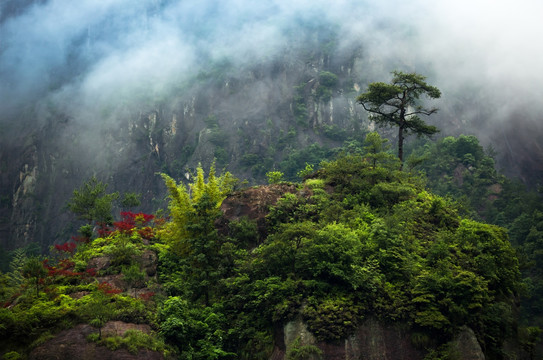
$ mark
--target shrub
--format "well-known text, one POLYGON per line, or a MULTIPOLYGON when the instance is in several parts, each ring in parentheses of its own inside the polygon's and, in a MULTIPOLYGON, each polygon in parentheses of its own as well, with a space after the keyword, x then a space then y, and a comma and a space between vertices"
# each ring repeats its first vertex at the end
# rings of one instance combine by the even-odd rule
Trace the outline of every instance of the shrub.
POLYGON ((10 351, 10 352, 4 354, 2 358, 4 360, 17 360, 22 359, 22 357, 18 352, 14 351, 10 351))
POLYGON ((287 351, 286 358, 288 360, 295 360, 316 359, 322 359, 323 352, 317 347, 313 345, 302 345, 300 337, 298 337, 291 345, 287 351))
POLYGON ((309 330, 316 336, 317 340, 322 341, 338 340, 346 337, 354 332, 358 323, 362 318, 362 307, 358 304, 354 303, 352 298, 344 296, 338 296, 338 297, 326 299, 319 302, 315 301, 307 306, 303 311, 303 317, 307 324, 309 330))
POLYGON ((278 184, 283 181, 284 174, 282 172, 278 171, 269 171, 271 172, 267 172, 266 175, 268 179, 269 184, 278 184))

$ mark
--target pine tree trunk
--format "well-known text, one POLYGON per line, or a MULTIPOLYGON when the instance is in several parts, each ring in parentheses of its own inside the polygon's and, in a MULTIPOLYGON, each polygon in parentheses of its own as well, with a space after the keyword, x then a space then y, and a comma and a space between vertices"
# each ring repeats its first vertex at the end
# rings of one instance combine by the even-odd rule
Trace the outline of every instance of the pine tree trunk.
POLYGON ((400 171, 403 170, 403 145, 404 137, 403 130, 404 130, 402 126, 399 127, 398 142, 398 157, 400 160, 400 171))

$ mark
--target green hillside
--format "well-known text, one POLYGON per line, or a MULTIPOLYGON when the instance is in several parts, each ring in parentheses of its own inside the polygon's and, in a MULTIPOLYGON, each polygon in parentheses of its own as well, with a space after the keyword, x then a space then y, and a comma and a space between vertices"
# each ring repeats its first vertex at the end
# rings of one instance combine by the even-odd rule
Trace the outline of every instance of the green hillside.
POLYGON ((22 252, 12 260, 10 271, 2 275, 1 343, 6 359, 31 354, 62 330, 89 323, 94 330, 86 340, 111 349, 152 350, 168 357, 187 359, 268 359, 277 345, 276 330, 294 319, 301 319, 315 338, 315 344, 287 344, 287 358, 297 359, 324 356, 318 344, 333 343, 350 335, 369 318, 384 324, 401 325, 409 334, 411 345, 430 358, 455 358, 450 342, 462 328, 471 327, 488 359, 501 359, 522 344, 527 354, 538 329, 519 326, 517 301, 524 288, 518 260, 504 228, 460 216, 464 208, 455 201, 433 194, 425 186, 425 180, 414 172, 400 171, 396 157, 367 146, 364 155, 343 153, 334 160, 322 162, 316 172, 307 175, 301 184, 281 182, 281 173, 270 174, 271 185, 233 191, 236 181, 227 173, 217 177, 213 168, 205 179, 201 168, 189 188, 163 174, 170 196, 169 217, 123 212, 121 221, 102 226, 66 244, 55 246, 48 259, 26 258, 22 252), (110 321, 149 325, 149 331, 130 330, 121 336, 101 332, 110 321), (239 209, 250 208, 255 211, 224 212, 225 205, 239 209))

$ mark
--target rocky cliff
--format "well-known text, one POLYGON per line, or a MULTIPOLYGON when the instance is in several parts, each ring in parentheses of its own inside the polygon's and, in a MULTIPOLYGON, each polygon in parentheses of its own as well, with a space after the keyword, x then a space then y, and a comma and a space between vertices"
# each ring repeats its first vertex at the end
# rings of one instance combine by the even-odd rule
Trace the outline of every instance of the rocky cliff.
MULTIPOLYGON (((285 325, 276 335, 276 346, 270 359, 275 360, 288 359, 290 354, 305 347, 308 354, 307 359, 346 360, 357 359, 380 360, 423 360, 429 353, 422 349, 415 347, 413 339, 415 334, 402 328, 401 324, 385 324, 374 319, 368 319, 349 337, 333 343, 318 342, 308 330, 302 319, 299 318, 285 325)), ((464 327, 450 344, 451 349, 449 353, 455 360, 484 360, 485 357, 475 335, 471 329, 464 327)))
POLYGON ((3 145, 0 149, 1 184, 0 205, 0 245, 6 251, 35 242, 44 250, 54 243, 66 241, 77 229, 73 216, 67 212, 65 206, 73 191, 92 175, 109 184, 108 191, 142 192, 142 211, 152 212, 164 206, 165 189, 155 173, 165 172, 179 179, 187 180, 198 163, 208 166, 215 158, 219 168, 225 167, 241 179, 262 182, 266 171, 282 167, 293 176, 298 165, 303 169, 305 159, 298 158, 295 164, 282 164, 289 156, 310 146, 334 146, 363 126, 365 116, 354 103, 355 56, 337 59, 314 50, 310 62, 306 55, 290 55, 234 73, 227 65, 211 66, 212 74, 200 73, 191 84, 159 101, 144 102, 127 106, 120 101, 101 111, 102 117, 90 120, 69 115, 59 105, 37 106, 11 117, 20 117, 21 124, 39 124, 32 127, 18 126, 13 122, 2 136, 3 145), (321 74, 325 70, 338 79, 322 85, 321 74))

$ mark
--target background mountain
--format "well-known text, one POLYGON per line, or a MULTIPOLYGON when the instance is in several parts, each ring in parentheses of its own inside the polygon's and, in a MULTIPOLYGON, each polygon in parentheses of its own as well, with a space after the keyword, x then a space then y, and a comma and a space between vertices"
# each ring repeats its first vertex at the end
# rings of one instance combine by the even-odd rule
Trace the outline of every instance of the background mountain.
POLYGON ((538 141, 543 129, 540 104, 542 75, 537 60, 543 52, 537 37, 542 4, 524 0, 513 5, 497 5, 486 1, 431 4, 421 0, 407 5, 386 1, 377 5, 361 1, 295 1, 268 1, 255 4, 242 0, 228 2, 148 0, 135 3, 124 0, 92 1, 26 1, 6 0, 0 6, 0 244, 6 251, 35 242, 42 249, 65 241, 78 229, 65 206, 73 191, 94 174, 109 185, 108 191, 142 192, 142 211, 152 212, 164 205, 165 188, 155 173, 164 172, 178 179, 186 179, 200 161, 206 168, 216 157, 217 165, 252 183, 262 182, 266 171, 277 168, 291 178, 308 163, 315 164, 331 154, 331 149, 348 141, 359 140, 372 125, 354 100, 370 81, 388 81, 391 70, 417 71, 428 76, 428 81, 442 90, 441 112, 430 121, 442 129, 442 135, 472 133, 497 152, 498 167, 535 188, 542 175, 543 151, 538 141))

